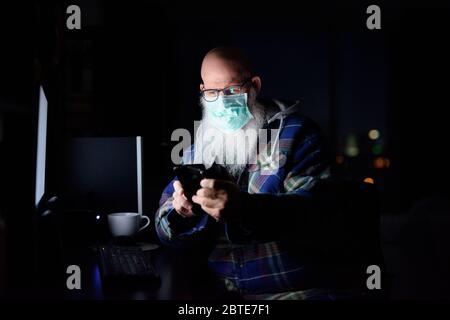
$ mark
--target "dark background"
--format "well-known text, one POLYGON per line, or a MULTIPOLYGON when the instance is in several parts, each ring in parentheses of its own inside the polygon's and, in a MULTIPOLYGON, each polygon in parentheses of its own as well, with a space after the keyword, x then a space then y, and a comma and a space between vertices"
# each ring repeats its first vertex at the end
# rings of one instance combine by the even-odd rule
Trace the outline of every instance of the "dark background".
MULTIPOLYGON (((422 199, 437 195, 447 199, 449 190, 448 121, 447 116, 450 67, 448 46, 450 6, 444 2, 401 3, 367 2, 315 2, 315 6, 292 4, 288 2, 252 3, 164 2, 65 1, 6 1, 1 5, 0 46, 0 213, 6 223, 8 251, 9 270, 19 273, 27 269, 31 257, 17 252, 16 248, 29 248, 33 240, 33 212, 35 133, 37 82, 45 83, 49 101, 48 189, 57 191, 64 182, 57 179, 61 164, 60 152, 68 138, 79 136, 144 136, 144 212, 153 215, 162 189, 171 178, 170 150, 174 143, 169 140, 173 130, 181 127, 193 130, 193 120, 199 119, 198 90, 201 60, 207 51, 218 45, 239 45, 247 51, 253 61, 255 70, 262 78, 262 97, 301 100, 303 112, 321 125, 331 145, 336 174, 359 181, 371 176, 381 192, 383 212, 396 216, 408 212, 422 199), (82 30, 67 30, 65 8, 70 4, 79 4, 82 14, 82 30), (366 29, 366 7, 371 4, 381 5, 382 30, 366 29), (349 156, 348 147, 352 136, 357 139, 358 156, 349 156), (367 135, 372 128, 380 131, 380 138, 372 142, 367 135), (374 159, 379 158, 387 165, 380 169, 374 168, 374 159)), ((15 287, 28 287, 28 278, 12 278, 15 287)))

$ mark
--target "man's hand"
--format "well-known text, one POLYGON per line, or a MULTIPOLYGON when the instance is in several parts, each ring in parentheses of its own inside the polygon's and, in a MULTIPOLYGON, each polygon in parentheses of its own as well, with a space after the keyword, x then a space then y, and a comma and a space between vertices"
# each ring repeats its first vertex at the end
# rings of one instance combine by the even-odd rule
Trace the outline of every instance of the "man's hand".
POLYGON ((184 191, 180 182, 176 180, 173 184, 173 186, 175 190, 172 196, 173 198, 173 206, 177 213, 184 217, 190 217, 194 216, 194 214, 192 210, 193 205, 188 200, 184 194, 184 191))
POLYGON ((230 213, 236 212, 238 206, 240 191, 237 185, 229 181, 213 179, 203 179, 201 182, 201 187, 192 198, 192 202, 199 204, 203 210, 217 221, 223 221, 230 217, 230 213))

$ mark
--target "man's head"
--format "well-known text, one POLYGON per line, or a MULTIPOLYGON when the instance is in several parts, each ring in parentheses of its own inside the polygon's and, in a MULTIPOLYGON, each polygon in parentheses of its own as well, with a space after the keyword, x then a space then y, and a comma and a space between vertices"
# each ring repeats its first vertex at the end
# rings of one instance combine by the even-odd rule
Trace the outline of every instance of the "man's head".
POLYGON ((257 76, 253 75, 250 62, 248 58, 242 50, 236 47, 219 47, 213 49, 206 54, 202 62, 201 73, 202 83, 200 86, 200 90, 211 89, 222 89, 229 86, 241 84, 249 79, 248 84, 244 89, 249 90, 251 86, 255 89, 256 93, 259 93, 261 86, 261 79, 257 76))
POLYGON ((264 108, 255 100, 261 88, 261 79, 252 73, 250 61, 241 49, 234 47, 219 47, 208 52, 204 58, 201 69, 202 82, 199 87, 202 93, 201 103, 203 110, 202 130, 215 129, 231 129, 215 132, 213 141, 208 144, 209 150, 205 152, 213 156, 206 162, 214 161, 225 164, 232 175, 237 176, 247 166, 236 159, 249 159, 254 157, 256 151, 257 137, 257 131, 262 127, 264 119, 264 108), (235 98, 237 99, 230 104, 223 101, 235 98), (226 157, 225 163, 219 159, 222 155, 226 157), (222 118, 211 116, 219 114, 222 118), (234 162, 228 161, 235 158, 234 162))

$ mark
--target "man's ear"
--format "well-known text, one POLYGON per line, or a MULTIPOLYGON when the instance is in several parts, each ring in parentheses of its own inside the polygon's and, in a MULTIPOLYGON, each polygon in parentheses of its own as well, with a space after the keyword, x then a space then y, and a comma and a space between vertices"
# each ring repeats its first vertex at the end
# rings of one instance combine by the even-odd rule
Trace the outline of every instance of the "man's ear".
POLYGON ((200 83, 199 87, 200 91, 202 91, 204 87, 203 83, 200 83))
POLYGON ((261 89, 261 78, 258 76, 254 76, 253 78, 252 76, 251 82, 252 80, 252 85, 255 87, 256 91, 256 92, 258 95, 261 89))

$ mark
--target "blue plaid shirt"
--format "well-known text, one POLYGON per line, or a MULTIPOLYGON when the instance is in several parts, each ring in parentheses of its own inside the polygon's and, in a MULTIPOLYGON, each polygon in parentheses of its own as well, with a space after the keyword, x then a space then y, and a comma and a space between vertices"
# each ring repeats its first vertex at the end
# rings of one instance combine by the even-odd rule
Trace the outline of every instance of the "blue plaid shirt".
MULTIPOLYGON (((163 192, 155 220, 158 237, 163 244, 179 247, 198 245, 212 240, 215 246, 209 256, 209 265, 230 289, 236 290, 245 295, 276 293, 287 293, 291 297, 308 297, 308 291, 303 291, 320 285, 314 282, 321 277, 320 264, 310 257, 308 222, 309 217, 307 204, 316 181, 329 178, 329 164, 319 129, 312 121, 295 111, 279 118, 264 127, 268 129, 279 129, 278 142, 282 166, 275 169, 271 167, 270 160, 258 155, 257 164, 248 166, 238 183, 243 195, 241 219, 231 222, 218 223, 207 215, 196 218, 186 219, 176 213, 172 205, 173 181, 169 183, 163 192)), ((194 158, 194 146, 183 154, 183 163, 191 163, 194 158)))

